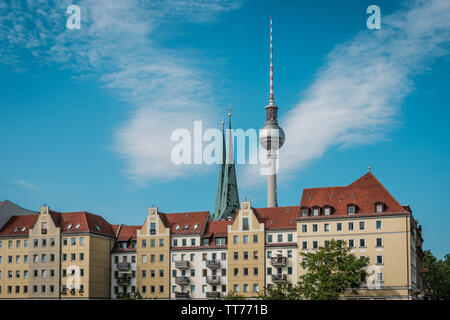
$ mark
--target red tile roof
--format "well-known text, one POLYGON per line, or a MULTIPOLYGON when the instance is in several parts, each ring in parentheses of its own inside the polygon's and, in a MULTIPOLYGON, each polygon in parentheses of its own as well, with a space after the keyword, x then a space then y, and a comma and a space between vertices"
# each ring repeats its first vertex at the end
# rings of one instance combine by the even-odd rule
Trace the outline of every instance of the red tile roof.
POLYGON ((141 229, 142 226, 135 226, 121 225, 121 227, 118 235, 117 238, 118 241, 123 241, 136 240, 137 238, 137 230, 141 229))
POLYGON ((167 214, 163 213, 158 213, 166 227, 170 228, 170 232, 173 234, 199 234, 203 232, 204 228, 209 216, 209 211, 205 211, 201 212, 195 212, 175 213, 171 213, 167 214), (186 229, 184 228, 188 225, 190 226, 186 229), (198 224, 197 228, 193 227, 198 224), (179 227, 177 230, 177 225, 179 227))
POLYGON ((0 236, 13 236, 28 235, 29 231, 35 224, 38 218, 39 214, 33 214, 29 215, 12 216, 9 220, 3 227, 0 231, 0 236))
POLYGON ((306 207, 310 208, 316 206, 323 207, 328 205, 332 207, 332 214, 330 217, 338 215, 348 215, 347 208, 348 204, 353 204, 357 206, 357 210, 356 215, 361 214, 375 213, 375 202, 382 202, 385 206, 384 213, 408 213, 408 211, 396 201, 393 197, 370 171, 369 172, 348 186, 332 187, 316 188, 304 189, 303 192, 300 207, 306 207))
POLYGON ((50 211, 51 216, 56 226, 61 228, 61 233, 70 233, 87 232, 111 237, 115 237, 115 233, 113 228, 103 217, 87 212, 83 211, 79 212, 71 212, 61 213, 53 211, 50 211))
POLYGON ((204 237, 212 237, 210 236, 217 237, 226 237, 228 233, 228 226, 232 224, 234 222, 231 220, 223 220, 219 221, 208 221, 206 227, 204 234, 204 237))
POLYGON ((299 206, 289 206, 287 207, 282 207, 260 208, 252 208, 256 215, 259 221, 265 225, 266 230, 296 230, 296 221, 300 213, 299 206))

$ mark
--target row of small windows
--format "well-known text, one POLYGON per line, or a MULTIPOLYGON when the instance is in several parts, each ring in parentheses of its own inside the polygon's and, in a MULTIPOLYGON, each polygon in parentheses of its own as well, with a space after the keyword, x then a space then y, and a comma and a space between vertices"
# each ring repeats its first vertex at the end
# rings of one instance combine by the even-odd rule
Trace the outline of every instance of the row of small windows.
MULTIPOLYGON (((242 254, 242 259, 245 260, 249 260, 249 252, 247 251, 243 251, 242 254)), ((252 256, 253 260, 258 260, 259 258, 259 251, 254 250, 252 256)), ((239 260, 239 252, 233 252, 233 260, 239 260)))
MULTIPOLYGON (((314 206, 310 208, 308 207, 301 207, 301 215, 302 217, 311 216, 318 216, 323 215, 327 216, 331 215, 335 212, 335 208, 330 205, 326 205, 322 207, 318 206, 314 206)), ((347 214, 351 215, 355 214, 359 211, 359 207, 355 204, 348 204, 347 207, 347 214)), ((380 213, 384 212, 386 207, 384 203, 380 202, 375 202, 374 205, 374 209, 376 213, 380 213)))
MULTIPOLYGON (((122 262, 128 262, 128 256, 126 255, 121 256, 122 258, 122 262)), ((116 264, 120 262, 119 259, 121 257, 117 256, 114 256, 114 261, 116 264)), ((135 255, 131 255, 131 263, 135 263, 136 261, 136 257, 135 255)))
MULTIPOLYGON (((282 243, 284 240, 284 235, 282 234, 277 234, 277 241, 278 243, 282 243)), ((294 237, 292 233, 288 233, 290 234, 287 234, 287 242, 292 242, 294 241, 294 237)), ((270 243, 274 242, 273 240, 273 236, 272 234, 268 234, 267 237, 267 242, 270 243)))
MULTIPOLYGON (((45 278, 49 277, 51 278, 55 277, 55 270, 53 269, 42 269, 41 268, 40 273, 38 269, 33 269, 32 272, 34 278, 39 278, 37 277, 45 278)), ((22 270, 24 272, 20 270, 16 270, 15 273, 15 278, 21 278, 21 273, 24 279, 28 279, 29 275, 29 274, 28 270, 22 270)), ((8 270, 7 275, 7 279, 12 279, 14 275, 14 274, 13 270, 8 270)), ((70 275, 73 276, 76 274, 76 269, 69 269, 70 275)), ((66 269, 62 269, 62 276, 65 277, 67 276, 67 271, 66 269)), ((79 270, 79 274, 80 276, 84 276, 84 269, 80 268, 79 270)), ((0 270, 0 279, 2 279, 2 273, 0 270)))
MULTIPOLYGON (((190 269, 189 271, 185 270, 181 270, 178 272, 175 268, 173 271, 172 269, 172 277, 177 277, 179 273, 181 277, 183 277, 187 276, 188 272, 189 272, 190 277, 195 277, 195 269, 190 269)), ((208 275, 208 269, 202 269, 202 275, 203 277, 207 277, 208 275)), ((221 269, 219 273, 220 273, 221 276, 226 276, 226 269, 221 269)), ((212 270, 211 273, 212 276, 217 276, 218 274, 217 270, 212 270)))
MULTIPOLYGON (((150 257, 149 262, 152 263, 156 262, 156 255, 153 254, 148 257, 150 257)), ((164 262, 165 259, 165 255, 164 254, 160 254, 159 257, 159 262, 164 262)), ((147 263, 147 255, 142 255, 141 258, 142 263, 147 263)))
MULTIPOLYGON (((249 276, 249 268, 245 267, 243 268, 242 269, 242 274, 240 274, 239 270, 241 269, 237 268, 233 268, 233 276, 237 277, 242 275, 243 276, 249 276)), ((258 276, 259 274, 259 269, 258 267, 254 267, 253 266, 252 271, 253 276, 258 276)))
MULTIPOLYGON (((360 221, 358 225, 359 225, 359 230, 366 230, 366 225, 365 221, 360 221)), ((323 231, 325 232, 329 232, 330 230, 330 224, 328 223, 324 223, 323 226, 323 231)), ((347 226, 348 231, 353 231, 355 226, 354 224, 356 223, 353 222, 348 222, 348 228, 347 226)), ((339 222, 337 223, 336 224, 336 231, 343 231, 343 224, 339 222)), ((376 224, 376 229, 378 230, 382 228, 382 221, 377 219, 376 224)), ((302 224, 302 232, 304 233, 308 232, 308 225, 306 224, 302 224)), ((312 232, 318 232, 318 224, 312 224, 312 232)))
MULTIPOLYGON (((191 285, 188 287, 187 287, 183 285, 181 287, 181 292, 186 292, 187 289, 188 291, 189 289, 190 293, 194 293, 196 291, 196 287, 195 285, 191 285)), ((210 291, 214 292, 217 292, 220 286, 214 285, 211 286, 212 290, 210 291)), ((221 291, 225 293, 227 289, 226 285, 221 285, 220 287, 221 291)), ((204 293, 207 292, 207 285, 202 285, 202 291, 200 292, 204 293)), ((173 286, 172 289, 173 293, 176 293, 177 291, 177 286, 173 286)))
MULTIPOLYGON (((283 268, 279 267, 274 270, 276 270, 276 274, 281 275, 283 272, 283 268)), ((293 273, 293 268, 291 267, 287 267, 287 273, 288 275, 292 275, 293 273)), ((272 275, 272 267, 268 267, 267 270, 267 275, 272 275)))
MULTIPOLYGON (((39 255, 35 254, 34 256, 33 254, 33 263, 38 263, 39 261, 39 255)), ((47 254, 42 254, 41 257, 41 262, 46 263, 47 261, 47 254)), ((15 258, 15 263, 17 264, 21 263, 21 257, 20 255, 16 255, 15 258)), ((51 262, 55 262, 55 254, 49 254, 49 261, 51 262)), ((28 263, 29 261, 29 257, 28 255, 24 255, 23 258, 23 263, 28 263)), ((8 262, 9 264, 13 263, 13 256, 8 256, 8 262)), ((2 256, 0 256, 0 265, 2 262, 2 256)))
MULTIPOLYGON (((381 238, 376 238, 375 241, 375 245, 378 249, 379 248, 383 247, 383 239, 381 238)), ((359 238, 359 247, 361 248, 365 248, 367 247, 365 238, 361 238, 360 240, 359 238)), ((311 241, 312 247, 310 248, 314 249, 318 249, 319 247, 319 241, 315 240, 311 241)), ((353 239, 349 239, 347 243, 350 248, 355 248, 355 240, 353 239)), ((302 241, 301 249, 304 250, 310 249, 308 247, 308 241, 302 241)), ((323 243, 326 248, 329 244, 329 240, 324 240, 323 243)))
MULTIPOLYGON (((147 240, 145 239, 144 238, 141 242, 141 246, 142 248, 146 248, 147 246, 147 240)), ((150 239, 150 247, 156 247, 156 239, 150 239)), ((164 247, 165 242, 164 239, 159 239, 159 247, 164 247)))
MULTIPOLYGON (((249 289, 249 284, 243 284, 242 287, 242 292, 246 293, 250 292, 249 289)), ((234 284, 233 287, 233 292, 237 293, 240 292, 240 285, 238 284, 234 284)), ((252 289, 253 287, 253 293, 255 293, 259 292, 259 284, 253 284, 252 289)))
MULTIPOLYGON (((249 236, 247 235, 242 235, 242 243, 244 244, 248 244, 249 242, 249 236)), ((252 238, 252 243, 258 243, 259 241, 259 236, 255 234, 252 238)), ((240 236, 237 235, 233 236, 233 244, 239 244, 239 237, 240 236)))
MULTIPOLYGON (((218 256, 218 254, 216 253, 210 253, 211 260, 217 260, 218 256)), ((227 256, 226 252, 221 252, 220 255, 221 260, 226 260, 227 256)), ((208 254, 206 253, 202 253, 202 261, 207 261, 208 259, 208 254)), ((189 254, 189 261, 193 262, 195 259, 195 254, 189 254)), ((177 254, 172 254, 172 262, 174 262, 178 261, 177 258, 177 254)), ((180 254, 181 261, 186 261, 186 254, 180 254)))
MULTIPOLYGON (((43 285, 39 286, 35 285, 33 286, 32 287, 32 292, 35 293, 45 293, 49 292, 50 293, 54 293, 55 291, 55 286, 53 285, 49 285, 48 288, 48 292, 47 289, 47 285, 43 285)), ((13 287, 14 289, 14 294, 18 294, 22 293, 24 294, 28 294, 28 286, 26 285, 22 287, 22 292, 21 290, 21 286, 7 286, 7 290, 6 293, 9 294, 13 294, 13 287)), ((2 288, 0 285, 0 293, 2 292, 2 288)))
MULTIPOLYGON (((55 238, 42 238, 41 241, 41 247, 46 247, 48 243, 49 247, 54 247, 56 243, 55 238)), ((15 248, 20 248, 22 243, 22 240, 16 240, 15 243, 15 248)), ((34 239, 33 242, 33 247, 37 248, 38 246, 39 248, 39 239, 34 239)), ((28 249, 29 245, 29 240, 23 240, 23 247, 28 249)), ((83 237, 79 237, 79 245, 84 245, 85 243, 85 238, 83 237)), ((77 238, 73 237, 70 239, 71 245, 76 245, 77 243, 76 239, 77 238)), ((8 248, 13 248, 13 240, 8 240, 8 248)), ((68 238, 63 238, 63 244, 64 246, 68 245, 68 238)), ((2 241, 0 241, 0 248, 2 248, 2 241)))
MULTIPOLYGON (((156 286, 152 285, 150 285, 149 288, 149 293, 153 294, 156 293, 156 286)), ((143 294, 147 293, 147 286, 141 286, 141 291, 143 294)), ((165 289, 163 285, 160 285, 159 288, 159 293, 164 293, 164 289, 165 289)))

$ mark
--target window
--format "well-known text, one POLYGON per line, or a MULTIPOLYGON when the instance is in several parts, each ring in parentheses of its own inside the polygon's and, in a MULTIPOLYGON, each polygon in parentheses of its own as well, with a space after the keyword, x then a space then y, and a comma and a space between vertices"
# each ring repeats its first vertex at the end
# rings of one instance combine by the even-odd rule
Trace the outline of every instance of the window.
POLYGON ((196 239, 195 238, 191 238, 191 246, 195 246, 196 244, 196 239))
POLYGON ((282 242, 283 240, 283 235, 282 234, 278 234, 277 236, 277 240, 278 242, 282 242))
POLYGON ((81 246, 83 246, 85 242, 84 239, 85 241, 84 237, 80 237, 79 240, 80 247, 81 246))
POLYGON ((75 261, 76 259, 76 254, 75 253, 71 253, 71 261, 75 261))
POLYGON ((244 251, 243 254, 243 258, 244 260, 248 260, 248 251, 244 251))
POLYGON ((301 210, 301 213, 302 217, 306 217, 308 214, 308 209, 304 208, 301 210))
POLYGON ((173 245, 174 247, 178 246, 178 239, 174 239, 173 241, 173 245))
POLYGON ((376 223, 376 229, 381 229, 382 227, 382 221, 381 220, 377 220, 376 223))
POLYGON ((293 242, 293 234, 288 234, 288 242, 293 242))
POLYGON ((246 244, 248 243, 248 235, 244 235, 243 238, 243 243, 246 244))
POLYGON ((55 246, 55 238, 50 238, 50 246, 53 246, 51 247, 55 246))
POLYGON ((63 245, 66 246, 67 244, 67 238, 63 238, 63 245))
POLYGON ((244 284, 244 286, 243 284, 244 292, 248 292, 249 291, 248 284, 244 284))
POLYGON ((164 260, 164 255, 162 254, 160 254, 159 259, 160 262, 163 262, 164 260))
POLYGON ((325 232, 329 232, 329 224, 324 224, 324 230, 325 232))
POLYGON ((157 234, 156 233, 156 223, 152 222, 150 224, 150 230, 149 230, 151 235, 157 234))
POLYGON ((366 247, 366 240, 364 239, 360 239, 360 245, 358 246, 362 247, 366 247))
POLYGON ((233 236, 233 242, 234 244, 238 244, 238 236, 233 236))
POLYGON ((271 275, 272 273, 272 269, 273 268, 269 267, 267 269, 267 275, 271 275))
POLYGON ((20 248, 20 240, 16 240, 16 248, 20 248))
POLYGON ((376 213, 380 213, 384 211, 384 204, 382 203, 376 203, 376 213))
POLYGON ((142 243, 142 248, 146 248, 146 243, 147 245, 146 240, 142 240, 141 245, 142 243))
POLYGON ((316 224, 311 225, 313 226, 313 232, 317 232, 318 230, 318 225, 316 224))
POLYGON ((267 258, 271 258, 272 256, 272 251, 267 251, 267 258))
POLYGON ((382 247, 383 246, 382 239, 383 238, 376 238, 376 247, 382 247))
POLYGON ((354 239, 349 239, 349 242, 348 243, 350 248, 354 248, 355 246, 354 239))
POLYGON ((42 254, 41 256, 41 260, 43 263, 47 262, 47 255, 46 254, 42 254))
POLYGON ((190 225, 188 224, 184 226, 184 230, 188 230, 190 225))
POLYGON ((313 216, 319 216, 319 208, 313 208, 313 216))
POLYGON ((243 230, 249 230, 249 223, 248 218, 243 218, 242 220, 243 226, 243 230))
POLYGON ((331 208, 329 207, 325 207, 324 209, 324 213, 327 217, 328 216, 331 214, 331 208))
POLYGON ((302 241, 302 249, 305 250, 307 249, 307 241, 302 241))
POLYGON ((233 287, 233 291, 235 292, 239 292, 239 285, 235 284, 233 287))
POLYGON ((200 224, 196 224, 192 227, 195 229, 197 229, 199 225, 200 224))
POLYGON ((34 246, 35 248, 38 247, 38 239, 34 239, 34 246))
POLYGON ((383 283, 384 281, 384 274, 381 272, 380 272, 375 273, 377 274, 377 283, 383 283))
POLYGON ((238 276, 239 274, 239 269, 238 268, 234 268, 233 272, 234 276, 238 276))
POLYGON ((352 205, 349 205, 347 208, 349 216, 350 215, 352 215, 356 213, 356 206, 352 205))
POLYGON ((258 243, 258 239, 259 241, 258 236, 258 235, 253 235, 253 243, 258 243))
POLYGON ((215 238, 215 241, 216 245, 225 245, 226 243, 226 239, 225 237, 221 237, 219 238, 215 238))
POLYGON ((361 230, 365 230, 365 223, 366 222, 362 221, 360 222, 359 223, 359 229, 361 230))
POLYGON ((243 268, 243 274, 244 276, 248 276, 248 268, 243 268))
POLYGON ((259 291, 259 285, 257 284, 253 284, 253 292, 255 292, 255 293, 259 291))
POLYGON ((272 240, 273 237, 270 233, 268 236, 268 243, 272 243, 273 239, 272 240))
POLYGON ((156 245, 156 239, 151 239, 150 242, 150 247, 155 247, 156 245))
POLYGON ((238 252, 234 252, 233 254, 233 258, 234 260, 238 260, 238 252))
POLYGON ((50 254, 50 261, 53 262, 55 261, 55 254, 50 254))
POLYGON ((376 263, 379 264, 383 264, 383 256, 381 255, 377 255, 376 259, 376 263))
POLYGON ((33 261, 34 263, 38 263, 38 256, 36 253, 33 257, 33 261))
POLYGON ((307 226, 308 225, 304 224, 302 226, 302 232, 305 233, 307 232, 307 226))
POLYGON ((342 223, 337 223, 337 231, 342 231, 342 223))
POLYGON ((47 234, 47 224, 46 222, 42 222, 41 227, 42 225, 41 232, 43 234, 47 234))
POLYGON ((348 225, 348 230, 350 231, 354 230, 354 223, 353 222, 349 222, 348 225))
POLYGON ((258 260, 259 256, 259 255, 258 251, 253 251, 253 258, 254 260, 258 260))
POLYGON ((327 247, 329 247, 329 240, 325 240, 324 242, 324 246, 327 247))

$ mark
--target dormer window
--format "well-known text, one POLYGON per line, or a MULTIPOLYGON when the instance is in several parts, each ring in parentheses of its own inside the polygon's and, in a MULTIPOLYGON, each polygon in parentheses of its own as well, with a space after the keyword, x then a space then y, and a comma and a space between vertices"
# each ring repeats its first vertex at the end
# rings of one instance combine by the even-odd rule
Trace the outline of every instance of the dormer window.
POLYGON ((18 227, 15 227, 13 231, 15 234, 18 230, 18 227))
POLYGON ((188 230, 190 225, 188 224, 184 226, 184 230, 188 230))
POLYGON ((25 231, 27 227, 26 226, 22 228, 21 231, 22 232, 24 232, 25 231))
POLYGON ((81 225, 82 224, 77 224, 75 227, 75 229, 79 229, 81 225))
POLYGON ((195 229, 197 229, 199 225, 200 224, 196 224, 192 227, 195 229))
POLYGON ((384 203, 380 202, 376 202, 375 205, 375 211, 376 213, 380 213, 385 211, 385 207, 384 203))
POLYGON ((350 204, 349 206, 348 204, 347 211, 349 215, 352 215, 356 213, 356 206, 352 204, 350 204))
POLYGON ((319 216, 320 212, 320 208, 319 207, 315 207, 311 210, 313 210, 313 216, 319 216))
POLYGON ((70 230, 72 226, 72 224, 69 224, 66 229, 66 230, 70 230))
POLYGON ((175 230, 179 230, 180 229, 180 225, 176 225, 175 230))
POLYGON ((304 217, 308 216, 308 208, 302 208, 301 211, 301 216, 304 217))
POLYGON ((99 231, 101 231, 101 228, 97 225, 95 225, 96 229, 99 231))
POLYGON ((327 216, 331 215, 331 207, 329 206, 325 207, 324 208, 324 215, 327 216))

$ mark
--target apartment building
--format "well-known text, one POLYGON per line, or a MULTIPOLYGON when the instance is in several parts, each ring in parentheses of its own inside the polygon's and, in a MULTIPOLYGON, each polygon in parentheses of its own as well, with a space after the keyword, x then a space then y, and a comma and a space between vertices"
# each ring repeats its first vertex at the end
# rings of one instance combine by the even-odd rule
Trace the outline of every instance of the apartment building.
POLYGON ((61 213, 52 211, 46 206, 40 208, 39 214, 12 216, 0 231, 0 287, 0 297, 8 299, 22 298, 39 299, 85 299, 110 298, 110 256, 114 241, 114 233, 110 224, 100 216, 85 212, 77 212, 61 213), (7 257, 7 263, 3 262, 3 256, 7 257))
POLYGON ((166 217, 166 214, 158 212, 158 208, 154 207, 149 209, 148 215, 141 229, 137 230, 137 246, 136 250, 137 256, 137 284, 139 292, 143 298, 157 298, 170 299, 170 231, 169 224, 166 217))
POLYGON ((113 225, 116 237, 116 242, 111 254, 111 298, 116 299, 120 297, 133 297, 137 291, 137 254, 136 250, 137 246, 137 232, 142 226, 113 225))
POLYGON ((423 254, 421 248, 422 241, 421 229, 413 218, 410 207, 400 205, 375 177, 370 171, 365 175, 348 186, 304 189, 300 206, 300 215, 297 222, 299 261, 299 274, 303 275, 305 271, 301 267, 301 252, 308 252, 316 250, 321 246, 327 246, 331 239, 344 240, 357 257, 366 257, 370 259, 367 276, 357 296, 347 293, 346 298, 359 299, 377 298, 384 299, 405 299, 416 298, 422 287, 420 273, 423 254))

